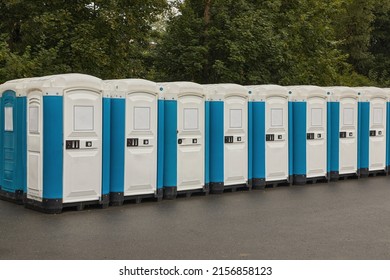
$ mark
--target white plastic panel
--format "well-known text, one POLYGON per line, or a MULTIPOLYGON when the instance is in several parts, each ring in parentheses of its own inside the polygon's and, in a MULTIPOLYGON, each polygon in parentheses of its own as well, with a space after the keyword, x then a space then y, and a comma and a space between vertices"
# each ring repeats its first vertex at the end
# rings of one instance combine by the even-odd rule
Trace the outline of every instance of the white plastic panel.
POLYGON ((29 132, 32 133, 39 133, 39 107, 37 106, 31 106, 28 111, 29 113, 29 132))
POLYGON ((199 113, 198 108, 185 108, 183 113, 184 121, 183 120, 184 125, 183 129, 186 130, 198 130, 199 128, 198 122, 199 120, 199 113))
MULTIPOLYGON (((311 118, 311 121, 308 123, 311 123, 311 126, 315 126, 322 127, 324 126, 323 119, 323 114, 324 108, 311 108, 311 113, 309 117, 311 118)), ((313 107, 315 106, 311 106, 309 107, 313 107)))
POLYGON ((358 103, 357 99, 353 98, 346 97, 340 99, 340 134, 345 132, 345 137, 339 137, 339 175, 350 174, 357 174, 357 153, 358 149, 357 144, 358 139, 357 135, 358 113, 358 103))
POLYGON ((229 112, 229 127, 232 129, 238 128, 242 128, 242 110, 240 109, 230 109, 229 112))
POLYGON ((316 97, 312 97, 307 99, 307 132, 314 136, 313 139, 306 139, 306 147, 307 151, 306 156, 306 174, 307 178, 323 177, 327 175, 327 124, 325 120, 327 119, 327 102, 325 98, 316 97))
POLYGON ((63 188, 63 203, 68 203, 99 200, 101 196, 102 148, 102 98, 99 92, 81 89, 74 89, 64 93, 64 129, 63 188), (66 141, 79 141, 79 147, 75 149, 66 149, 66 141))
POLYGON ((152 94, 140 92, 126 94, 126 129, 124 143, 126 143, 129 138, 138 140, 138 146, 126 146, 125 151, 125 179, 124 196, 152 194, 156 191, 157 187, 157 96, 152 94))
POLYGON ((266 181, 278 181, 287 180, 289 175, 288 172, 288 121, 288 98, 277 96, 271 96, 266 99, 265 127, 266 131, 266 135, 274 137, 272 141, 266 141, 266 147, 265 151, 266 155, 266 181))
POLYGON ((195 189, 199 189, 203 188, 205 181, 204 169, 205 163, 204 155, 205 143, 205 128, 204 124, 205 120, 204 112, 205 102, 205 98, 195 95, 184 95, 178 98, 178 116, 177 120, 178 136, 177 173, 177 191, 181 191, 195 189))
POLYGON ((247 163, 248 154, 247 149, 247 126, 248 122, 247 117, 248 114, 247 109, 247 99, 240 96, 231 96, 226 99, 224 106, 225 110, 224 117, 224 137, 231 137, 234 143, 226 143, 225 140, 224 149, 224 184, 227 186, 247 183, 248 164, 247 163))
MULTIPOLYGON (((342 110, 343 114, 342 121, 341 123, 345 126, 352 126, 356 123, 356 119, 355 108, 346 107, 342 106, 343 107, 342 110)), ((352 105, 354 104, 349 104, 352 105)))
POLYGON ((283 108, 271 108, 271 127, 283 127, 283 108))
POLYGON ((4 107, 4 127, 5 131, 12 132, 13 130, 13 107, 4 107))
MULTIPOLYGON (((151 117, 151 112, 150 107, 135 107, 135 106, 131 108, 134 112, 133 123, 133 129, 136 130, 141 130, 148 131, 151 129, 151 125, 150 121, 151 117)), ((146 104, 149 105, 151 104, 146 104)))
POLYGON ((43 162, 42 155, 43 133, 42 124, 43 120, 42 119, 42 93, 38 91, 29 94, 27 100, 27 109, 28 113, 27 128, 27 172, 28 176, 27 181, 27 197, 34 200, 41 201, 43 194, 43 173, 42 166, 43 162))
POLYGON ((370 132, 375 132, 375 136, 369 136, 369 171, 384 170, 386 165, 386 104, 386 100, 382 98, 372 98, 370 101, 370 132))
POLYGON ((94 129, 94 107, 92 106, 76 106, 75 104, 74 109, 74 118, 73 116, 74 124, 74 130, 77 131, 93 131, 94 129))

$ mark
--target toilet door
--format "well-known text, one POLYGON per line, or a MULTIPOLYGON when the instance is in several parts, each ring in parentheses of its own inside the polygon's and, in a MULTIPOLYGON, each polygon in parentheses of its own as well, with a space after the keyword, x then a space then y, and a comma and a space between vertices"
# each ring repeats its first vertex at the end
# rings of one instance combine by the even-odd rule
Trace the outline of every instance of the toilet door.
POLYGON ((204 171, 205 159, 204 155, 205 137, 205 109, 205 100, 203 96, 189 94, 189 95, 178 96, 178 118, 177 122, 178 132, 177 175, 177 191, 179 191, 204 188, 204 171))
POLYGON ((248 102, 247 98, 240 96, 230 96, 225 99, 224 106, 224 143, 224 184, 227 186, 231 185, 246 184, 248 179, 248 150, 247 146, 248 132, 248 102))
POLYGON ((266 128, 266 181, 274 181, 287 180, 289 175, 288 172, 288 125, 288 99, 285 97, 274 96, 266 99, 266 120, 265 118, 266 128))
POLYGON ((42 92, 38 91, 30 92, 27 99, 27 172, 28 176, 27 181, 27 198, 42 201, 43 193, 43 156, 42 152, 43 140, 43 124, 42 115, 43 109, 42 96, 42 92))
POLYGON ((3 122, 2 126, 3 140, 2 162, 3 168, 2 173, 3 182, 2 189, 13 193, 16 189, 15 183, 16 177, 16 171, 17 147, 17 136, 16 132, 18 128, 17 129, 16 116, 16 99, 15 92, 11 91, 7 91, 2 97, 3 107, 2 105, 3 110, 2 114, 3 118, 2 122, 3 122))
POLYGON ((152 194, 156 191, 157 169, 157 95, 153 94, 140 92, 127 94, 126 99, 126 111, 125 168, 125 181, 124 196, 148 194, 152 194))
POLYGON ((307 136, 306 147, 307 151, 306 158, 307 173, 306 174, 307 178, 324 177, 327 173, 327 101, 325 98, 319 97, 312 97, 307 99, 307 136))
POLYGON ((101 196, 102 154, 102 100, 101 93, 89 90, 79 89, 74 89, 64 93, 64 152, 63 191, 63 203, 100 200, 101 196))
POLYGON ((384 170, 386 165, 386 119, 387 115, 386 110, 386 99, 377 97, 379 98, 372 98, 370 101, 370 121, 369 154, 369 171, 384 170))
POLYGON ((357 144, 358 104, 357 99, 349 97, 345 97, 340 99, 340 116, 339 155, 339 174, 352 174, 357 173, 357 144))

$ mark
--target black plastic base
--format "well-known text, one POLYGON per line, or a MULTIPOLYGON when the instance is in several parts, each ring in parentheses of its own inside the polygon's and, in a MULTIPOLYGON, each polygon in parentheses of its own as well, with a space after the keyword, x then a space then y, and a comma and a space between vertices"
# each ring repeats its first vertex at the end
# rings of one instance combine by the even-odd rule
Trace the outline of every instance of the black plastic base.
POLYGON ((363 178, 368 177, 369 173, 369 169, 367 168, 361 168, 360 170, 359 168, 359 173, 361 178, 363 178))
POLYGON ((132 196, 124 196, 124 192, 120 192, 110 193, 110 205, 113 206, 119 206, 123 205, 125 201, 135 201, 135 203, 140 203, 145 199, 154 199, 158 202, 162 200, 163 196, 163 189, 161 188, 156 190, 158 191, 157 192, 152 194, 136 195, 132 196))
POLYGON ((75 207, 79 211, 83 210, 85 206, 92 205, 98 205, 103 209, 109 207, 109 198, 110 198, 108 194, 102 196, 101 200, 90 201, 70 203, 66 203, 64 204, 62 199, 44 199, 40 201, 29 199, 25 194, 23 199, 25 207, 30 209, 39 211, 44 213, 53 214, 60 214, 64 208, 68 208, 75 207))
POLYGON ((293 175, 289 176, 287 180, 270 181, 266 181, 265 184, 266 188, 271 187, 271 188, 279 186, 291 186, 293 182, 293 175))
POLYGON ((62 212, 63 206, 62 199, 44 199, 41 201, 39 201, 27 198, 26 194, 24 197, 24 206, 29 209, 36 210, 44 213, 53 214, 58 214, 62 212))
POLYGON ((14 192, 10 192, 6 191, 1 188, 0 189, 0 199, 3 200, 15 203, 21 205, 23 204, 23 198, 24 192, 21 190, 17 190, 14 192))
POLYGON ((169 200, 171 200, 176 199, 177 195, 177 187, 164 187, 163 190, 163 198, 169 200))
POLYGON ((298 185, 302 185, 306 184, 307 180, 307 179, 306 175, 294 175, 293 178, 293 184, 298 185))
POLYGON ((181 191, 177 191, 177 196, 183 196, 188 197, 188 198, 195 194, 205 195, 205 196, 209 195, 210 189, 209 184, 207 184, 203 186, 203 188, 188 190, 181 191))
POLYGON ((386 166, 386 175, 390 175, 390 166, 386 166))
POLYGON ((253 179, 252 180, 252 189, 257 190, 261 190, 265 189, 266 183, 265 179, 263 178, 259 179, 261 178, 255 178, 253 179))
POLYGON ((211 183, 210 184, 210 193, 215 194, 222 194, 224 190, 224 183, 222 182, 217 183, 213 182, 211 183))
POLYGON ((339 179, 339 172, 337 171, 331 171, 329 177, 331 182, 332 181, 338 181, 339 179))

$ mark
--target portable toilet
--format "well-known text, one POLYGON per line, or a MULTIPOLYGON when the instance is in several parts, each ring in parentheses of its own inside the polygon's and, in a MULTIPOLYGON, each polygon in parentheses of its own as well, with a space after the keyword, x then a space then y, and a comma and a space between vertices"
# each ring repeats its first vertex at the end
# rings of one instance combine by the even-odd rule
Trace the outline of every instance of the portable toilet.
POLYGON ((209 167, 210 189, 211 193, 221 193, 226 189, 235 189, 239 187, 251 188, 251 176, 249 166, 248 154, 249 144, 248 128, 249 100, 248 90, 243 86, 235 84, 217 84, 213 85, 205 85, 204 87, 207 94, 207 101, 210 113, 209 121, 210 141, 210 163, 209 167))
POLYGON ((359 108, 360 114, 359 119, 360 123, 359 138, 360 155, 359 160, 359 171, 361 177, 365 177, 371 174, 385 173, 387 165, 386 161, 387 157, 386 154, 387 132, 387 114, 389 97, 386 91, 380 88, 370 87, 364 87, 362 88, 354 88, 361 94, 361 101, 359 104, 359 108))
POLYGON ((23 203, 23 195, 26 189, 26 166, 25 162, 26 154, 26 96, 24 88, 26 79, 10 80, 0 86, 0 162, 0 198, 18 203, 23 203))
POLYGON ((110 205, 122 205, 124 200, 134 200, 139 203, 143 198, 156 198, 158 201, 162 199, 163 194, 162 183, 162 143, 163 133, 160 134, 160 127, 163 128, 163 100, 159 100, 159 92, 156 83, 147 80, 137 79, 124 79, 120 80, 111 80, 105 81, 105 84, 111 86, 111 126, 112 130, 111 139, 111 160, 110 193, 110 205))
POLYGON ((260 85, 258 86, 249 86, 252 109, 253 119, 253 144, 252 167, 252 174, 253 178, 252 183, 254 189, 261 189, 268 185, 274 185, 282 183, 291 183, 292 167, 292 139, 291 135, 292 131, 292 108, 289 91, 284 87, 276 85, 260 85))
POLYGON ((293 178, 294 184, 306 184, 306 182, 310 182, 314 183, 318 180, 324 180, 328 181, 329 179, 330 149, 328 147, 329 142, 328 131, 328 125, 330 125, 330 115, 327 111, 330 109, 329 98, 330 94, 326 89, 315 86, 289 86, 288 88, 291 92, 293 111, 293 178))
POLYGON ((330 141, 330 180, 334 181, 340 178, 359 177, 358 162, 358 152, 359 114, 358 108, 359 100, 359 93, 354 88, 346 87, 330 87, 325 89, 330 93, 330 109, 329 113, 330 117, 330 121, 328 137, 330 141))
POLYGON ((26 90, 27 96, 27 192, 25 196, 25 206, 51 213, 59 213, 65 207, 76 206, 80 211, 86 204, 98 204, 104 207, 108 206, 109 200, 109 174, 110 152, 109 140, 110 134, 110 100, 107 96, 103 96, 102 81, 96 77, 80 74, 64 74, 52 76, 29 84, 26 90))
POLYGON ((170 83, 159 84, 160 92, 164 99, 164 131, 163 194, 165 199, 172 199, 176 198, 177 194, 183 194, 190 195, 195 192, 209 194, 209 188, 207 179, 206 156, 206 113, 205 96, 202 85, 190 82, 172 82, 170 83))

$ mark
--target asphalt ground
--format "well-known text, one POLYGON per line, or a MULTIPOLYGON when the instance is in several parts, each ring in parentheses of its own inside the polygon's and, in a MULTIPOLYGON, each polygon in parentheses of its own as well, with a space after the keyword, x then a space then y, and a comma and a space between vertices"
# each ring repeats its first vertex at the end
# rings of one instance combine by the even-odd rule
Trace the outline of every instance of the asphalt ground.
POLYGON ((197 196, 161 202, 147 202, 103 209, 92 208, 82 211, 69 210, 57 215, 50 215, 26 209, 22 206, 0 200, 0 259, 300 259, 390 259, 390 177, 374 177, 370 178, 309 185, 273 188, 262 191, 243 191, 221 195, 197 196))

